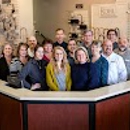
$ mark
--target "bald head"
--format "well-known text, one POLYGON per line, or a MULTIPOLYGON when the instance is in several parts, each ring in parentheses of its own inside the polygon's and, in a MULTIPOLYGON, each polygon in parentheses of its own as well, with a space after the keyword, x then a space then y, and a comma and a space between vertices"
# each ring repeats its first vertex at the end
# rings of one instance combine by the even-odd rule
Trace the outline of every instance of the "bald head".
POLYGON ((28 38, 28 42, 29 48, 33 48, 32 49, 36 47, 37 43, 37 40, 35 36, 31 36, 28 38))
POLYGON ((106 56, 110 56, 113 51, 113 44, 111 40, 105 40, 102 45, 103 51, 103 52, 106 56))

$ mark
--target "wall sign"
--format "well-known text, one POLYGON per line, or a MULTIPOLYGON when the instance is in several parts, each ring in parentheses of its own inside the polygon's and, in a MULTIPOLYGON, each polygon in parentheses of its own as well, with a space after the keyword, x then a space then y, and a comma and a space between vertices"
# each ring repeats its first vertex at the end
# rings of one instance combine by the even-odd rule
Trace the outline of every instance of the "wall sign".
POLYGON ((112 18, 117 16, 116 13, 116 6, 114 5, 109 5, 111 6, 107 5, 108 6, 104 5, 103 7, 103 4, 100 8, 99 13, 100 17, 103 18, 112 18))

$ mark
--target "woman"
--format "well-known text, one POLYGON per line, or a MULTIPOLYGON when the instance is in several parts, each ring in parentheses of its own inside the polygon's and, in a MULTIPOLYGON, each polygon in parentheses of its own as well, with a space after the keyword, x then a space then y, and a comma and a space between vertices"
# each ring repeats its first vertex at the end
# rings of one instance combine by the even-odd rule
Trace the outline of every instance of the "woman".
POLYGON ((71 82, 70 67, 68 62, 66 53, 64 49, 62 47, 58 46, 56 47, 55 47, 53 52, 51 61, 50 62, 47 66, 46 71, 46 78, 47 84, 50 89, 50 90, 55 91, 69 91, 71 88, 71 82))
POLYGON ((72 67, 71 73, 72 79, 72 90, 75 91, 79 91, 77 90, 81 91, 88 90, 89 76, 89 57, 88 52, 85 48, 80 46, 80 47, 77 48, 75 52, 75 58, 76 62, 72 67))
POLYGON ((18 57, 13 58, 10 65, 10 73, 13 74, 18 74, 26 63, 27 63, 29 58, 28 55, 28 50, 27 52, 28 48, 28 45, 25 43, 20 43, 17 49, 17 53, 16 56, 18 57))
POLYGON ((50 60, 52 56, 53 44, 53 42, 51 40, 47 39, 45 40, 44 40, 42 44, 43 44, 44 52, 44 54, 43 59, 47 61, 49 63, 50 60))
POLYGON ((91 45, 91 51, 92 55, 90 69, 90 79, 89 88, 92 89, 105 86, 107 85, 108 73, 108 64, 107 60, 103 57, 102 57, 100 53, 101 51, 101 42, 97 41, 93 41, 91 45))
POLYGON ((11 62, 13 55, 12 57, 13 52, 13 48, 11 44, 7 43, 4 45, 4 46, 2 51, 3 55, 0 59, 0 79, 7 81, 7 77, 9 74, 9 66, 11 62))
POLYGON ((47 63, 45 62, 47 61, 42 60, 44 51, 42 46, 41 45, 37 45, 34 50, 34 57, 33 59, 29 59, 31 60, 24 66, 19 75, 20 80, 23 81, 24 87, 25 87, 31 90, 47 90, 46 82, 45 77, 45 67, 47 63))

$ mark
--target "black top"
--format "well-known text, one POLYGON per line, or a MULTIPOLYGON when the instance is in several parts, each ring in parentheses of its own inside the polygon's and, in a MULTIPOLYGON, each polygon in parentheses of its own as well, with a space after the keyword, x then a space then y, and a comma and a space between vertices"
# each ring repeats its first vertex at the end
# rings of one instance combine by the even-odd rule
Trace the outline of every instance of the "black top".
POLYGON ((72 83, 72 90, 75 91, 81 91, 88 90, 88 86, 89 76, 89 63, 85 62, 87 63, 81 64, 74 64, 71 68, 72 83))
POLYGON ((72 66, 75 64, 75 59, 74 58, 69 55, 71 54, 68 54, 67 57, 68 61, 71 67, 72 66))
POLYGON ((7 81, 7 77, 9 74, 9 67, 6 61, 5 57, 1 57, 0 60, 0 79, 7 81))
POLYGON ((63 47, 65 50, 66 52, 67 50, 67 46, 68 44, 67 43, 63 41, 62 43, 55 42, 53 45, 54 47, 59 46, 63 47))
POLYGON ((118 49, 118 44, 119 43, 115 42, 113 44, 113 49, 114 51, 117 47, 118 49))

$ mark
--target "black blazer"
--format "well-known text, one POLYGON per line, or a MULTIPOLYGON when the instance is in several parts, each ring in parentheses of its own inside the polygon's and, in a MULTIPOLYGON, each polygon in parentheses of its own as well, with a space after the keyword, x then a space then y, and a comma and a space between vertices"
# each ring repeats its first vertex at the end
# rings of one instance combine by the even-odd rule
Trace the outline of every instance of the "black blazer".
POLYGON ((9 68, 5 58, 3 57, 1 57, 0 60, 0 79, 7 81, 7 77, 9 74, 9 68))

